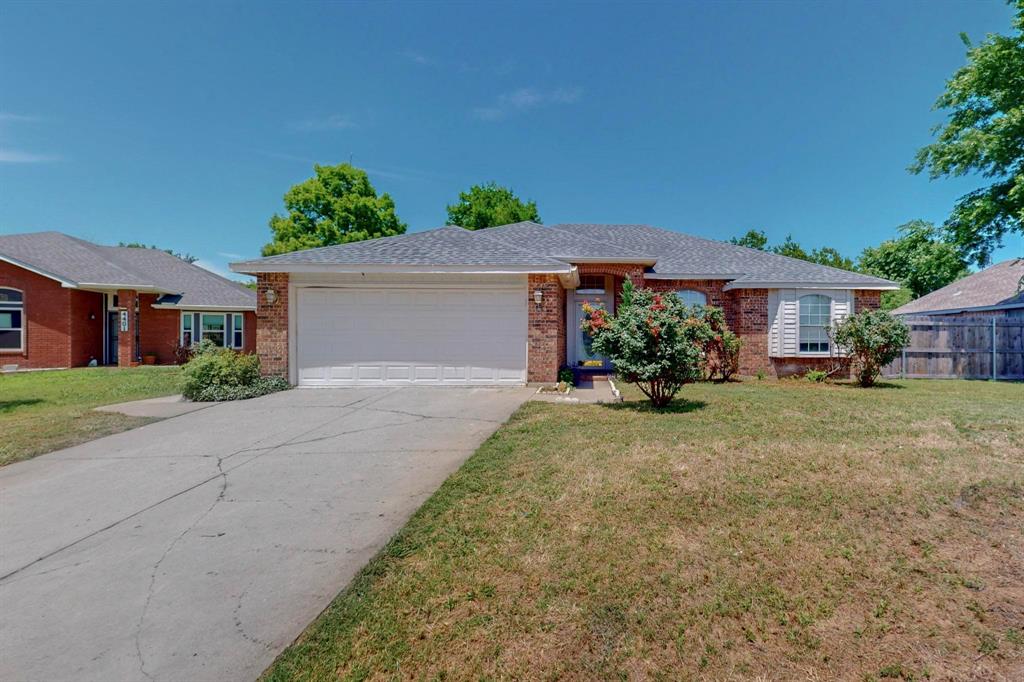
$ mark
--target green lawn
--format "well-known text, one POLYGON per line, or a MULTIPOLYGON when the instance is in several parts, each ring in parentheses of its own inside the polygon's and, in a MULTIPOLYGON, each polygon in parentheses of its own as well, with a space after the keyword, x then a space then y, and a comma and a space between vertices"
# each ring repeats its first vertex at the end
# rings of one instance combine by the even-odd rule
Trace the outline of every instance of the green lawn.
POLYGON ((947 381, 897 382, 873 389, 792 381, 688 386, 671 411, 653 412, 637 401, 614 406, 528 403, 453 475, 294 645, 265 673, 264 680, 405 679, 1021 679, 1024 654, 1024 384, 947 381))
POLYGON ((180 375, 178 368, 162 367, 140 367, 132 369, 94 368, 0 374, 0 461, 0 466, 149 423, 152 419, 130 417, 117 414, 93 412, 92 407, 177 393, 180 375))

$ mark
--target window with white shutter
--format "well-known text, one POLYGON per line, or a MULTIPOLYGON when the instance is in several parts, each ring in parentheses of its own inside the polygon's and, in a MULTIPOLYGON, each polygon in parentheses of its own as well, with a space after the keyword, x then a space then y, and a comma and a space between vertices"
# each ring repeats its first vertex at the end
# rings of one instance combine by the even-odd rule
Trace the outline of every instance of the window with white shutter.
POLYGON ((833 355, 837 349, 833 348, 827 329, 853 312, 853 291, 843 290, 778 289, 769 291, 769 316, 768 345, 769 355, 773 357, 791 357, 833 355))

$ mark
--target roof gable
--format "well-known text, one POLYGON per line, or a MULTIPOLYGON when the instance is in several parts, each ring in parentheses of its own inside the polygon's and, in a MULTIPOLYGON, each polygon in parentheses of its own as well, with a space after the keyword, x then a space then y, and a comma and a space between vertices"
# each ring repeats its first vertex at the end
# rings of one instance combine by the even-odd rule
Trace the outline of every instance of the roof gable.
POLYGON ((478 267, 482 269, 516 268, 520 271, 565 271, 570 264, 580 262, 627 262, 647 265, 649 277, 679 279, 714 278, 732 280, 732 287, 827 286, 849 288, 897 288, 896 284, 877 277, 841 270, 788 257, 654 227, 634 224, 612 225, 569 223, 546 226, 528 221, 474 231, 453 226, 366 241, 316 248, 231 265, 238 272, 266 272, 307 269, 422 268, 478 267))
POLYGON ((126 288, 180 296, 180 306, 256 308, 255 293, 243 286, 158 249, 102 246, 58 232, 51 231, 0 236, 0 257, 61 282, 66 286, 77 288, 126 288))
POLYGON ((1020 288, 1024 279, 1024 257, 1002 262, 970 275, 912 301, 892 311, 897 315, 918 314, 940 311, 954 311, 966 309, 1024 305, 1024 291, 1020 288))

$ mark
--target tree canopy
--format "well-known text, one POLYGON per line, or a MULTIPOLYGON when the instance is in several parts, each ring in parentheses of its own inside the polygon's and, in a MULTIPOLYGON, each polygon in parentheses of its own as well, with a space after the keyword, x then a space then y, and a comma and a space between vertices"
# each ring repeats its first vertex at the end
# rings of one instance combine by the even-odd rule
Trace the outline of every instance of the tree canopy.
MULTIPOLYGON (((899 236, 895 239, 886 240, 878 246, 865 248, 858 260, 859 269, 863 272, 899 282, 904 287, 916 298, 942 287, 966 275, 966 263, 955 246, 943 240, 942 232, 931 223, 923 220, 913 220, 898 227, 899 236)), ((907 299, 905 294, 899 298, 907 299)))
POLYGON ((511 189, 490 182, 482 185, 474 185, 467 191, 460 193, 458 202, 447 206, 447 223, 473 230, 524 221, 540 223, 541 219, 534 201, 523 201, 517 197, 511 189))
POLYGON ((760 250, 767 250, 768 239, 764 231, 752 229, 741 237, 734 237, 729 240, 732 244, 760 250))
POLYGON ((966 256, 981 266, 987 265, 993 250, 1001 245, 1004 235, 1024 231, 1024 0, 1015 0, 1016 12, 1013 24, 1016 34, 1009 36, 993 34, 974 47, 963 33, 962 38, 967 46, 967 63, 952 76, 934 108, 949 111, 946 125, 937 127, 937 140, 919 150, 910 171, 917 174, 927 171, 931 178, 976 174, 991 180, 991 184, 968 193, 958 200, 945 224, 950 240, 966 256))
POLYGON ((118 244, 119 247, 132 248, 146 248, 163 251, 184 261, 191 264, 198 260, 198 258, 188 253, 177 252, 172 249, 163 249, 154 245, 149 245, 139 242, 123 242, 123 241, 118 244))
POLYGON ((267 256, 310 248, 403 234, 407 226, 398 218, 392 198, 387 193, 377 194, 365 171, 344 162, 333 166, 314 165, 315 176, 293 186, 283 197, 287 215, 274 214, 269 221, 273 240, 262 248, 263 255, 267 256))
POLYGON ((792 235, 788 235, 783 243, 772 246, 768 244, 768 237, 764 231, 751 229, 741 237, 734 237, 729 240, 732 244, 769 252, 832 267, 847 270, 856 270, 853 260, 842 255, 837 249, 830 247, 815 249, 809 252, 793 239, 792 235))

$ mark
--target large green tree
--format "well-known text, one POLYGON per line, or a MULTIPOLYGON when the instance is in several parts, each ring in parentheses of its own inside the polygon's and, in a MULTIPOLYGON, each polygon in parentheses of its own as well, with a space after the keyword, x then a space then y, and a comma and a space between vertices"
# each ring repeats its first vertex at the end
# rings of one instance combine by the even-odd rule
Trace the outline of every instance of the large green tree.
POLYGON ((447 206, 447 223, 473 230, 524 221, 541 222, 535 201, 523 201, 517 197, 511 189, 490 182, 482 185, 474 185, 467 191, 460 193, 458 202, 447 206))
POLYGON ((1009 36, 991 34, 979 45, 972 45, 965 35, 961 36, 968 48, 966 65, 960 68, 946 84, 945 92, 938 98, 935 108, 949 111, 947 123, 937 128, 938 136, 935 142, 921 149, 910 169, 913 173, 928 172, 931 178, 977 174, 991 180, 991 184, 966 194, 957 201, 945 226, 951 240, 964 254, 980 265, 986 265, 993 251, 1007 234, 1024 231, 1024 0, 1015 0, 1014 34, 1009 36))
POLYGON ((172 249, 162 249, 155 245, 147 245, 141 242, 123 242, 123 241, 118 244, 119 247, 132 248, 146 248, 163 251, 191 264, 196 262, 198 258, 188 253, 177 252, 172 249))
POLYGON ((897 238, 882 242, 879 246, 866 248, 859 257, 858 266, 861 271, 899 282, 907 292, 887 292, 883 296, 883 307, 889 309, 942 287, 967 274, 966 262, 955 246, 943 240, 943 233, 931 223, 923 220, 914 220, 899 226, 897 238))
POLYGON ((752 229, 741 237, 733 237, 728 241, 733 244, 764 251, 767 250, 768 239, 764 231, 752 229))
POLYGON ((809 252, 793 239, 792 235, 788 235, 783 243, 772 246, 768 246, 768 238, 764 231, 751 229, 741 237, 734 237, 729 240, 732 244, 769 252, 836 268, 847 270, 856 270, 855 264, 852 259, 844 256, 836 249, 831 247, 816 248, 809 252))
POLYGON ((335 166, 314 165, 315 176, 294 186, 283 196, 287 215, 275 214, 269 221, 273 240, 262 248, 262 253, 266 256, 310 248, 403 234, 407 226, 397 216, 392 198, 386 192, 378 195, 364 171, 349 164, 343 163, 335 166))

